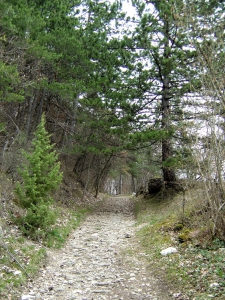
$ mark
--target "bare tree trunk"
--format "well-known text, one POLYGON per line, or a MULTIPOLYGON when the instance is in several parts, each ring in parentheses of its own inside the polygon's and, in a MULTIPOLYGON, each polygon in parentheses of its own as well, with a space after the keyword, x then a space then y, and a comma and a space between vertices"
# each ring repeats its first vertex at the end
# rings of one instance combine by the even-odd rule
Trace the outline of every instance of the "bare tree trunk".
POLYGON ((123 179, 122 174, 120 174, 119 179, 119 194, 122 194, 123 186, 123 179))
POLYGON ((100 184, 104 173, 109 165, 112 157, 112 155, 109 155, 111 156, 107 159, 106 163, 105 163, 103 168, 99 170, 98 174, 96 178, 95 185, 95 197, 97 198, 99 191, 100 184))
POLYGON ((70 132, 71 132, 69 141, 70 145, 73 145, 73 140, 72 136, 73 137, 75 133, 76 121, 76 115, 77 111, 78 99, 75 98, 73 102, 73 118, 71 120, 70 128, 70 132))
POLYGON ((131 190, 134 194, 136 191, 136 185, 135 178, 132 174, 131 181, 131 190))
MULTIPOLYGON (((162 76, 162 102, 161 106, 162 110, 162 129, 168 131, 170 127, 170 100, 172 97, 170 91, 170 75, 171 71, 169 66, 165 65, 164 70, 162 76)), ((167 161, 172 155, 172 150, 170 141, 167 137, 162 140, 162 164, 163 178, 166 185, 172 185, 172 183, 176 181, 175 171, 165 165, 167 161)), ((163 57, 164 55, 165 60, 168 60, 170 56, 169 47, 169 26, 167 21, 165 19, 165 37, 164 52, 163 57)))
POLYGON ((83 199, 85 195, 85 194, 88 190, 89 183, 90 179, 90 169, 92 165, 93 161, 95 157, 95 155, 93 155, 91 160, 90 161, 89 166, 88 164, 87 176, 85 184, 83 191, 83 199))

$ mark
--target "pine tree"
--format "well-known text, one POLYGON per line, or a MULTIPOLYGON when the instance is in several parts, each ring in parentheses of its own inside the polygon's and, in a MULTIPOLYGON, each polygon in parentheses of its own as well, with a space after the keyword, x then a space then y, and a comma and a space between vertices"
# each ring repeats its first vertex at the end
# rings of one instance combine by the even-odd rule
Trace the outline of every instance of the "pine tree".
POLYGON ((184 2, 179 0, 167 1, 159 1, 131 1, 136 6, 139 20, 135 30, 132 35, 133 43, 133 49, 135 49, 135 64, 136 68, 133 72, 133 77, 136 81, 132 81, 140 95, 141 103, 140 107, 145 107, 139 113, 147 112, 151 121, 150 127, 154 128, 161 131, 162 161, 162 169, 164 181, 169 185, 173 183, 176 179, 174 168, 172 166, 174 163, 174 134, 178 135, 179 129, 176 122, 182 120, 183 115, 182 111, 183 107, 182 101, 182 97, 191 90, 191 86, 197 86, 198 83, 197 72, 193 67, 195 60, 195 50, 190 46, 187 34, 181 24, 180 18, 184 13, 184 2))

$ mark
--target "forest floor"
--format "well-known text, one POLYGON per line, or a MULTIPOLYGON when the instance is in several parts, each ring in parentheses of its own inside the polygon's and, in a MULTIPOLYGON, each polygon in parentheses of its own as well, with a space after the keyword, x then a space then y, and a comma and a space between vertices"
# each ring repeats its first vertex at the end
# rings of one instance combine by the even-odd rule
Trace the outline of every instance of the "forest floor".
POLYGON ((78 228, 71 233, 64 247, 58 250, 52 249, 47 249, 47 260, 45 265, 41 269, 37 278, 25 287, 19 299, 29 300, 34 299, 48 300, 52 299, 69 300, 98 300, 102 299, 129 300, 165 300, 174 298, 168 288, 160 277, 156 278, 154 275, 154 269, 149 268, 146 258, 146 254, 141 250, 136 234, 139 227, 135 226, 135 218, 133 212, 134 198, 123 196, 116 196, 114 197, 109 197, 94 210, 78 228))
POLYGON ((225 300, 225 243, 216 239, 212 244, 205 233, 206 223, 203 210, 200 214, 199 209, 204 198, 204 194, 201 188, 185 191, 185 208, 183 193, 164 193, 146 197, 116 196, 99 195, 97 199, 88 193, 83 193, 71 174, 65 180, 66 184, 60 189, 54 209, 59 210, 59 218, 56 225, 63 230, 55 232, 47 245, 41 240, 35 241, 23 236, 21 231, 12 223, 9 213, 16 215, 18 208, 14 203, 14 198, 11 181, 0 175, 2 185, 0 203, 0 300, 7 300, 112 300, 207 300, 214 299, 225 300), (171 246, 176 248, 178 252, 165 256, 161 255, 161 251, 171 246), (65 203, 59 201, 67 199, 65 203))

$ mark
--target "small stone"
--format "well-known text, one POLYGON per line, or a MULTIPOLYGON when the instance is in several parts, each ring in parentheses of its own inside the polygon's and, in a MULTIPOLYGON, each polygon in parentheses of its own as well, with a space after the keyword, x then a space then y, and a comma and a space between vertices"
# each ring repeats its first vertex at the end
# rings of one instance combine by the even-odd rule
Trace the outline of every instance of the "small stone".
POLYGON ((73 293, 82 294, 83 293, 82 290, 77 289, 73 291, 75 292, 73 293))
POLYGON ((126 238, 131 238, 131 235, 130 234, 126 234, 125 237, 126 238))
POLYGON ((110 282, 99 282, 95 284, 98 286, 106 286, 110 285, 110 282))
POLYGON ((167 248, 161 251, 160 254, 165 256, 173 253, 177 253, 178 252, 176 248, 172 247, 168 247, 170 248, 167 248))
POLYGON ((29 295, 22 295, 21 300, 31 300, 35 299, 35 296, 29 295))
POLYGON ((93 290, 94 293, 99 294, 105 294, 109 292, 108 290, 93 290))
POLYGON ((135 281, 137 279, 135 277, 131 277, 129 280, 131 281, 135 281))
POLYGON ((181 293, 174 293, 173 296, 175 298, 179 298, 181 295, 181 293))
POLYGON ((22 274, 22 272, 18 270, 17 270, 12 273, 16 276, 17 275, 21 276, 22 274))
POLYGON ((220 286, 219 283, 215 282, 209 285, 211 286, 208 287, 212 288, 216 288, 220 286))
POLYGON ((4 236, 4 232, 1 226, 0 227, 0 238, 1 240, 4 236))
POLYGON ((90 236, 94 237, 98 237, 100 235, 97 233, 95 233, 90 236))

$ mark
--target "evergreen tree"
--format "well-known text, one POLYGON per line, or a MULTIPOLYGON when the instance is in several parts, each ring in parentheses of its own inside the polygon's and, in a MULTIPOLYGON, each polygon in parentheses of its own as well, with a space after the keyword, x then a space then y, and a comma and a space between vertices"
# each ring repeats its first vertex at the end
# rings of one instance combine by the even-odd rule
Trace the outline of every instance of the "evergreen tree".
POLYGON ((178 134, 177 121, 182 120, 183 115, 182 111, 183 107, 182 101, 182 97, 186 94, 191 91, 191 86, 197 86, 199 83, 196 70, 193 68, 196 52, 190 45, 188 38, 184 29, 180 24, 180 18, 184 13, 184 1, 170 0, 172 1, 132 1, 136 8, 139 18, 139 23, 132 35, 132 39, 134 40, 133 47, 135 55, 135 67, 133 73, 133 78, 136 78, 136 84, 134 83, 141 96, 141 103, 140 107, 144 107, 142 114, 146 110, 152 123, 151 127, 162 130, 162 169, 164 181, 169 185, 173 183, 176 179, 175 173, 173 168, 174 160, 174 141, 173 136, 178 134))
POLYGON ((62 174, 60 171, 60 164, 57 160, 57 155, 53 148, 55 146, 50 144, 49 135, 45 129, 45 117, 43 114, 40 124, 39 124, 35 133, 35 137, 32 142, 32 147, 28 153, 24 151, 24 155, 28 162, 19 171, 22 178, 23 182, 18 184, 15 191, 18 198, 17 200, 19 205, 23 208, 27 209, 27 214, 19 219, 18 222, 29 232, 35 231, 39 228, 46 229, 54 220, 54 214, 49 207, 52 201, 50 193, 58 188, 62 179, 62 174))
POLYGON ((25 8, 20 1, 14 2, 16 1, 6 1, 0 0, 0 12, 1 16, 0 25, 0 89, 0 102, 8 101, 6 102, 20 101, 24 101, 24 93, 22 85, 22 79, 20 76, 20 69, 24 54, 27 47, 26 43, 23 39, 24 35, 24 31, 28 23, 31 21, 30 16, 30 11, 25 8))

